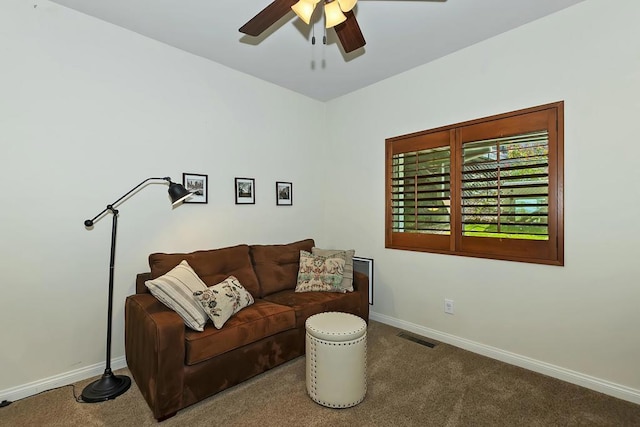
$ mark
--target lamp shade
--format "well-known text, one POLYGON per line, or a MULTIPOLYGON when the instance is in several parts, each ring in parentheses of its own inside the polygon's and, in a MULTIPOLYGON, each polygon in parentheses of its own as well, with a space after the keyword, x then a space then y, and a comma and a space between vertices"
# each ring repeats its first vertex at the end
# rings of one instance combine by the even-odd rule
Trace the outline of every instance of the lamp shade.
POLYGON ((315 9, 315 7, 319 0, 300 0, 295 4, 291 8, 301 20, 302 20, 308 25, 315 9))
POLYGON ((338 4, 339 2, 340 7, 343 12, 347 12, 351 10, 356 6, 357 0, 337 0, 338 4))
POLYGON ((325 12, 325 24, 326 28, 331 28, 345 21, 347 17, 343 14, 338 1, 335 0, 325 4, 324 10, 325 12))
POLYGON ((168 191, 171 199, 174 206, 181 202, 190 197, 195 193, 187 190, 182 184, 178 184, 173 182, 170 182, 168 191))

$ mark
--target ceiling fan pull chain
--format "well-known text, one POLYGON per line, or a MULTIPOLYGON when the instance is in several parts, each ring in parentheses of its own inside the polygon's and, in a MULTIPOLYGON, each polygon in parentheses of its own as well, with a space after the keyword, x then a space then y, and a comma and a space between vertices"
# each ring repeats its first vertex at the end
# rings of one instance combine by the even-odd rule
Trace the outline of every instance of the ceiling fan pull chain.
POLYGON ((327 43, 326 28, 324 30, 323 40, 323 44, 326 45, 327 43))
POLYGON ((312 45, 315 45, 315 22, 312 26, 312 45))

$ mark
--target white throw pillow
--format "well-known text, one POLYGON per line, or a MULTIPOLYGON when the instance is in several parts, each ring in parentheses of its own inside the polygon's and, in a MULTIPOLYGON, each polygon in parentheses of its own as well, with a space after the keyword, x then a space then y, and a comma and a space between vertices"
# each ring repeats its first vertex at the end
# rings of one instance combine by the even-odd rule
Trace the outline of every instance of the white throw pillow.
POLYGON ((198 331, 203 331, 208 318, 200 303, 193 296, 194 292, 207 290, 207 286, 197 275, 194 270, 190 267, 185 259, 181 263, 164 275, 152 280, 146 281, 145 284, 151 293, 161 302, 181 316, 187 326, 192 329, 198 331))
POLYGON ((253 297, 240 283, 235 276, 230 276, 223 281, 204 290, 194 292, 193 296, 200 304, 217 329, 221 329, 226 321, 233 315, 248 306, 254 303, 253 297))

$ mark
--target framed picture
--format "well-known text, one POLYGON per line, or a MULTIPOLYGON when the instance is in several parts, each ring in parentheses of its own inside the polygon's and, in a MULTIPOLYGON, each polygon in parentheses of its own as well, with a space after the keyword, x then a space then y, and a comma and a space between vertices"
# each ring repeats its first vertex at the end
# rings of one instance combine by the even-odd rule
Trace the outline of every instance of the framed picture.
POLYGON ((282 206, 292 206, 292 182, 276 182, 276 204, 282 206))
POLYGON ((368 277, 369 293, 369 305, 373 305, 373 299, 374 291, 373 287, 374 271, 374 260, 369 258, 355 257, 354 255, 353 260, 353 266, 354 272, 359 272, 364 274, 368 277))
POLYGON ((252 178, 235 178, 235 204, 255 204, 255 180, 252 178))
POLYGON ((187 173, 183 173, 183 185, 186 189, 195 193, 193 196, 184 201, 184 203, 200 203, 204 204, 208 203, 208 175, 187 173))

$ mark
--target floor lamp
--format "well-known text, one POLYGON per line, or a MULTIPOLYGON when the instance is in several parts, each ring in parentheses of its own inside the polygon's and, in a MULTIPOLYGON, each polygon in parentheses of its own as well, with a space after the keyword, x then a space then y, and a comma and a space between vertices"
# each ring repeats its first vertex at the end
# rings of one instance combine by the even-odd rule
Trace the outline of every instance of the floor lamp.
POLYGON ((89 219, 84 222, 85 227, 92 227, 96 219, 102 216, 105 212, 110 211, 112 215, 112 227, 109 278, 108 303, 107 324, 106 359, 106 365, 105 370, 101 378, 91 383, 84 388, 81 397, 83 402, 94 403, 114 399, 128 390, 131 384, 131 380, 128 376, 122 375, 114 375, 111 370, 111 342, 113 291, 114 265, 118 210, 114 207, 119 203, 148 182, 151 181, 163 180, 169 183, 169 195, 172 201, 173 206, 175 206, 195 193, 185 190, 183 185, 172 182, 170 177, 163 178, 148 178, 143 181, 107 207, 92 219, 89 219))

